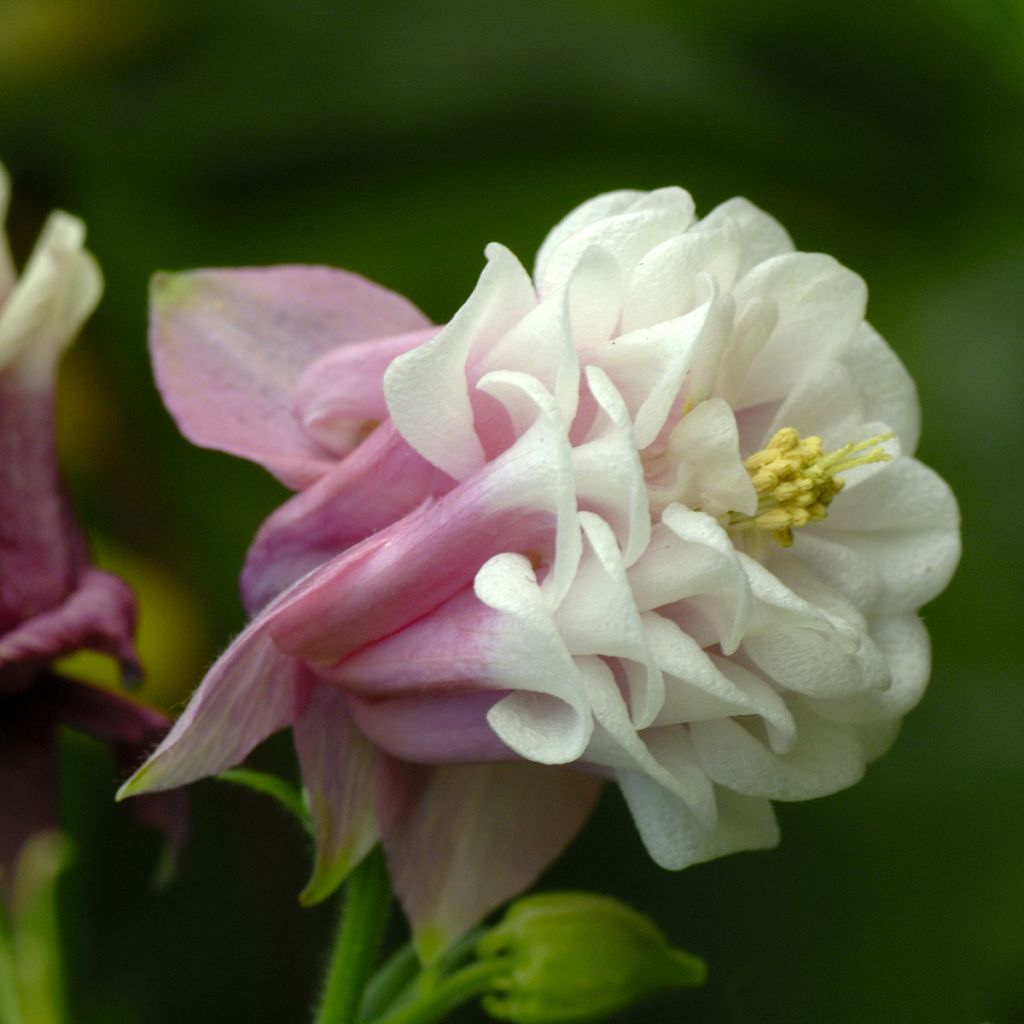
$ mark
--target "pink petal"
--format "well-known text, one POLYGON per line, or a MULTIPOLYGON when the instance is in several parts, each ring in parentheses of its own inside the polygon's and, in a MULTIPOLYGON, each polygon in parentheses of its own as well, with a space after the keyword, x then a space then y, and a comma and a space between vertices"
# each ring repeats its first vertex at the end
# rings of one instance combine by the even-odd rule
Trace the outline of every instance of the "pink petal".
POLYGON ((214 664, 172 730, 145 764, 120 788, 118 799, 142 793, 176 787, 225 770, 241 762, 258 743, 293 720, 307 694, 307 687, 297 678, 299 666, 293 659, 279 652, 267 636, 265 616, 254 620, 214 664))
POLYGON ((571 581, 581 548, 567 447, 552 421, 543 416, 512 448, 437 501, 430 500, 391 527, 382 530, 306 577, 284 597, 268 624, 275 642, 284 650, 325 670, 366 644, 394 632, 439 606, 468 584, 485 561, 501 551, 528 552, 550 568, 545 586, 554 579, 563 588, 571 581))
POLYGON ((326 267, 286 267, 198 272, 156 276, 152 294, 151 346, 156 375, 163 398, 185 436, 199 445, 220 449, 259 462, 291 487, 305 486, 325 471, 333 455, 310 439, 292 413, 293 393, 302 372, 308 365, 337 345, 421 329, 430 324, 408 301, 355 275, 326 267))
POLYGON ((496 736, 487 719, 488 712, 506 693, 501 690, 485 690, 481 692, 431 692, 388 698, 366 698, 349 693, 348 701, 355 719, 363 733, 377 746, 404 761, 427 764, 444 764, 511 760, 519 758, 496 736))
POLYGON ((261 527, 250 549, 242 575, 242 588, 248 610, 254 612, 312 569, 411 512, 427 498, 442 495, 454 486, 454 481, 415 452, 389 422, 384 424, 327 474, 279 508, 261 527))
POLYGON ((307 706, 294 722, 293 733, 316 839, 316 857, 312 876, 300 897, 306 906, 328 897, 377 842, 376 795, 381 758, 375 747, 365 739, 353 722, 343 694, 329 685, 314 684, 307 706))
POLYGON ((450 945, 498 906, 528 888, 573 838, 591 812, 602 782, 595 777, 570 770, 557 770, 520 763, 417 769, 394 763, 382 813, 382 832, 393 884, 412 926, 418 950, 424 962, 434 962, 450 945))
POLYGON ((332 349, 309 365, 302 374, 295 389, 294 410, 306 433, 330 451, 343 454, 351 450, 365 433, 367 423, 375 424, 387 419, 388 413, 383 390, 383 375, 394 358, 430 340, 441 328, 429 327, 407 333, 364 341, 356 341, 344 346, 332 349))
POLYGON ((136 665, 136 657, 132 641, 136 616, 135 600, 129 587, 117 577, 97 569, 89 569, 84 572, 75 590, 56 608, 32 617, 0 637, 0 668, 6 665, 33 660, 49 660, 78 649, 87 648, 110 653, 126 665, 136 665))

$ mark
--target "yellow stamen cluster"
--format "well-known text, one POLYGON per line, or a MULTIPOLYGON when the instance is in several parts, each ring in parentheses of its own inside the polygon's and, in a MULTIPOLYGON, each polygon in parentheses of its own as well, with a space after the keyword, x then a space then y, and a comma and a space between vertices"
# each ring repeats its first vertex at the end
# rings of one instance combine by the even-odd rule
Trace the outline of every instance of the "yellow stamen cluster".
POLYGON ((732 513, 730 525, 741 529, 754 527, 769 532, 774 540, 785 548, 793 543, 792 528, 823 520, 834 497, 842 490, 844 483, 836 474, 860 465, 889 461, 890 455, 876 446, 893 437, 892 433, 882 434, 864 441, 848 444, 830 453, 822 453, 821 437, 811 436, 801 439, 796 429, 789 427, 777 431, 767 447, 750 456, 744 463, 759 499, 758 508, 753 517, 732 513))

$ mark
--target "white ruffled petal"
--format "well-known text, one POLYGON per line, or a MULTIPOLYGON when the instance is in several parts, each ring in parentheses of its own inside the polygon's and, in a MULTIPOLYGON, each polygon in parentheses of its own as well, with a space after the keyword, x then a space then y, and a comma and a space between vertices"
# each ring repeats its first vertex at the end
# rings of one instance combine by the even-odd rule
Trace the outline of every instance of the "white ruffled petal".
POLYGON ((564 764, 580 759, 590 738, 594 723, 573 662, 551 618, 550 611, 527 559, 519 554, 496 555, 481 568, 473 584, 476 595, 483 604, 508 616, 509 628, 490 652, 489 675, 495 682, 513 691, 489 710, 487 720, 500 739, 522 757, 541 764, 564 764))
POLYGON ((774 751, 783 752, 791 748, 796 738, 795 724, 785 703, 777 691, 752 672, 726 658, 709 654, 701 648, 691 636, 674 623, 654 613, 647 613, 643 619, 649 647, 663 673, 665 697, 656 725, 684 724, 732 716, 759 716, 763 721, 774 751))
POLYGON ((717 305, 717 287, 710 277, 704 276, 701 280, 707 291, 701 304, 683 316, 620 336, 602 350, 588 354, 588 359, 606 371, 625 400, 633 418, 637 446, 641 451, 657 439, 674 404, 682 404, 681 389, 698 347, 706 333, 724 329, 717 305))
POLYGON ((864 773, 867 755, 864 746, 855 730, 824 721, 806 710, 793 708, 799 740, 787 754, 776 754, 764 740, 755 734, 756 728, 731 719, 721 719, 693 724, 690 729, 695 749, 701 764, 716 783, 748 796, 787 801, 811 799, 839 791, 856 783, 864 773))
POLYGON ((740 456, 738 432, 734 413, 722 399, 708 399, 690 411, 671 432, 666 449, 654 465, 659 471, 648 483, 653 510, 660 510, 675 501, 715 516, 732 511, 752 515, 757 507, 757 496, 740 456))
POLYGON ((930 643, 926 629, 915 614, 871 620, 868 626, 872 640, 885 658, 891 678, 890 686, 881 691, 838 700, 822 700, 809 702, 816 714, 823 718, 839 723, 861 725, 898 719, 914 708, 923 694, 930 671, 930 643))
POLYGON ((578 507, 597 513, 611 525, 618 539, 627 566, 636 561, 647 547, 651 534, 650 512, 643 468, 635 442, 632 422, 624 402, 607 375, 598 367, 591 366, 586 369, 587 386, 598 407, 598 412, 585 441, 571 449, 578 507))
POLYGON ((694 207, 691 197, 682 189, 671 187, 640 195, 628 204, 624 200, 625 194, 615 194, 607 199, 604 209, 620 211, 595 219, 590 209, 572 214, 546 240, 538 255, 535 276, 539 294, 546 296, 557 290, 567 281, 586 250, 592 247, 604 249, 616 259, 625 274, 629 274, 640 259, 658 244, 685 231, 693 220, 694 207))
POLYGON ((863 319, 866 302, 866 288, 862 279, 830 257, 820 254, 792 253, 772 258, 759 264, 739 282, 733 293, 740 314, 749 301, 760 299, 774 302, 778 312, 778 322, 772 335, 749 368, 742 392, 737 398, 737 407, 743 408, 784 397, 795 379, 810 365, 830 359, 859 327, 863 319))
POLYGON ((384 377, 384 391, 390 416, 400 433, 419 454, 461 482, 484 464, 484 450, 474 428, 474 415, 466 378, 466 365, 472 352, 483 360, 488 350, 537 305, 529 277, 513 254, 500 245, 492 244, 487 247, 488 262, 472 295, 451 321, 433 340, 393 360, 384 377))
POLYGON ((884 661, 868 634, 859 615, 835 614, 818 604, 811 604, 754 560, 741 555, 750 582, 755 601, 754 620, 743 639, 742 652, 758 668, 781 687, 812 697, 835 698, 884 689, 889 683, 888 671, 884 661))
POLYGON ((743 197, 735 197, 720 204, 697 223, 696 230, 712 230, 729 223, 738 229, 742 250, 742 259, 737 275, 742 276, 758 264, 772 257, 792 252, 794 248, 790 235, 779 222, 743 197))
POLYGON ((664 692, 661 674, 647 646, 645 631, 628 583, 622 557, 612 530, 598 515, 581 511, 580 521, 586 541, 584 553, 572 586, 554 613, 554 622, 571 654, 624 659, 634 664, 637 670, 629 674, 627 679, 630 716, 636 727, 641 728, 651 723, 661 708, 664 692))
POLYGON ((793 550, 825 580, 860 603, 870 614, 890 614, 916 610, 945 589, 960 557, 959 514, 955 499, 947 484, 932 470, 911 458, 903 457, 849 487, 833 502, 827 519, 814 527, 814 538, 798 538, 793 550), (851 551, 860 564, 859 571, 847 576, 851 551))
POLYGON ((765 799, 753 799, 719 787, 715 789, 717 810, 716 827, 709 832, 703 829, 685 802, 646 776, 635 772, 619 771, 616 776, 647 851, 658 865, 669 870, 677 870, 739 851, 772 848, 779 842, 779 832, 770 802, 765 799))
POLYGON ((729 537, 716 521, 704 513, 691 511, 679 505, 672 505, 664 510, 661 523, 654 528, 651 541, 643 557, 628 570, 638 608, 642 611, 659 609, 675 618, 679 612, 687 621, 688 630, 706 647, 716 643, 728 654, 735 650, 749 627, 752 611, 752 598, 747 576, 729 537), (686 604, 681 610, 672 606, 686 604))
POLYGON ((635 267, 628 283, 627 300, 622 313, 622 332, 626 333, 683 316, 701 302, 704 289, 700 282, 701 275, 709 274, 724 293, 735 283, 742 257, 738 228, 728 221, 721 228, 710 230, 693 230, 664 242, 645 255, 635 267))

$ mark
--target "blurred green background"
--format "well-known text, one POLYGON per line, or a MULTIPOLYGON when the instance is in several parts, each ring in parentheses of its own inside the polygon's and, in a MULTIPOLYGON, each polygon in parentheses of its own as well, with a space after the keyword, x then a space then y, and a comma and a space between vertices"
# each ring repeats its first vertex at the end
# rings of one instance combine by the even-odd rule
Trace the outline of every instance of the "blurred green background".
MULTIPOLYGON (((871 318, 916 376, 926 417, 922 456, 952 483, 963 505, 965 558, 950 591, 925 612, 936 654, 932 687, 895 748, 856 789, 823 801, 781 807, 782 848, 666 874, 648 862, 617 793, 608 792, 592 822, 543 885, 605 890, 652 914, 676 942, 707 957, 713 974, 706 990, 634 1010, 622 1020, 706 1024, 1019 1024, 1024 1021, 1024 680, 1020 666, 1024 415, 1024 7, 1019 0, 846 3, 811 0, 732 4, 701 0, 333 0, 189 0, 153 5, 125 0, 0 0, 0 154, 16 182, 10 232, 21 257, 53 205, 82 214, 108 281, 104 302, 64 367, 61 411, 67 475, 105 564, 119 569, 143 591, 150 698, 176 709, 243 618, 234 583, 249 536, 284 493, 255 466, 189 447, 176 433, 151 384, 145 347, 147 278, 155 269, 300 261, 345 266, 408 295, 436 320, 449 318, 477 278, 486 241, 503 240, 528 262, 547 229, 574 204, 603 189, 683 184, 703 209, 742 193, 778 216, 803 249, 829 251, 869 280, 871 318)), ((297 908, 309 854, 293 825, 257 796, 209 782, 194 787, 194 837, 170 888, 153 888, 158 843, 110 804, 115 769, 102 749, 71 735, 64 744, 65 820, 79 852, 62 892, 74 1024, 302 1022, 315 991, 332 911, 297 908)), ((290 771, 287 742, 272 742, 256 762, 290 771)))

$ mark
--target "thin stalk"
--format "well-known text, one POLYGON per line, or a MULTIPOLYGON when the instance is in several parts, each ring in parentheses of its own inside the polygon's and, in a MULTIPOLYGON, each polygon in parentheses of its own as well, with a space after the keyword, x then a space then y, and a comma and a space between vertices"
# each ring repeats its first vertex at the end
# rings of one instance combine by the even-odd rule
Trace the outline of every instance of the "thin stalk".
POLYGON ((463 1003, 486 992, 494 978, 508 970, 508 963, 500 958, 471 964, 445 979, 409 1003, 380 1019, 374 1024, 432 1024, 463 1003))
POLYGON ((386 868, 381 850, 377 848, 370 853, 352 873, 346 883, 339 926, 314 1024, 356 1024, 365 987, 377 955, 387 921, 391 897, 386 868))

